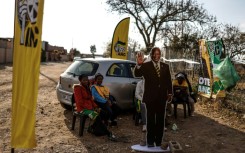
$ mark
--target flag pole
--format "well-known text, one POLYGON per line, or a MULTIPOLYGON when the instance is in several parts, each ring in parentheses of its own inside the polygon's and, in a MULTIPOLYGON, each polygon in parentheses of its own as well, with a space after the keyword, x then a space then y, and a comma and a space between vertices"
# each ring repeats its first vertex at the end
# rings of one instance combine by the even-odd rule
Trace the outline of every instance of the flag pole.
MULTIPOLYGON (((15 28, 16 24, 16 22, 15 24, 16 20, 14 16, 14 32, 13 41, 14 43, 15 35, 15 30, 16 26, 15 28)), ((15 5, 14 9, 15 7, 14 11, 14 15, 15 17, 16 13, 17 4, 15 0, 15 5)), ((14 148, 11 148, 11 153, 14 153, 14 148)), ((14 50, 14 46, 15 46, 13 42, 13 52, 14 50)), ((13 55, 15 53, 14 51, 13 55)), ((11 104, 12 106, 12 103, 11 104)), ((12 117, 11 118, 12 120, 12 117)), ((11 122, 11 124, 12 124, 12 123, 11 122)))

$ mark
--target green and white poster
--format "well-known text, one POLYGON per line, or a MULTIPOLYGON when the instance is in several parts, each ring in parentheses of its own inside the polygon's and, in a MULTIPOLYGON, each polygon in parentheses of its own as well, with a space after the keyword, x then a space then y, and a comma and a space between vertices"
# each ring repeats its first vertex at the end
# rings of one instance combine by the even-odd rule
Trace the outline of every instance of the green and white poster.
POLYGON ((225 97, 225 93, 224 88, 219 78, 213 73, 213 69, 221 62, 221 58, 223 54, 223 44, 221 40, 213 41, 207 41, 203 39, 202 38, 199 42, 200 59, 201 67, 201 72, 199 76, 198 85, 198 91, 199 95, 209 98, 225 97))
MULTIPOLYGON (((221 58, 222 56, 225 57, 224 52, 223 44, 222 40, 217 40, 213 41, 207 41, 206 44, 211 61, 212 72, 221 62, 221 58)), ((222 83, 218 77, 214 72, 212 78, 212 96, 213 98, 220 97, 225 97, 225 91, 223 86, 222 83)))

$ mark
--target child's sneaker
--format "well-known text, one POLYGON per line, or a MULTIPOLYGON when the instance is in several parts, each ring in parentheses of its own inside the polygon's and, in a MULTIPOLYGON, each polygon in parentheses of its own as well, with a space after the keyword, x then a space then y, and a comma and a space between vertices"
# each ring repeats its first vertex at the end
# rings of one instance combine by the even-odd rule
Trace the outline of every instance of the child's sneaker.
POLYGON ((116 136, 111 133, 110 133, 108 137, 109 140, 113 141, 117 141, 117 140, 116 136))

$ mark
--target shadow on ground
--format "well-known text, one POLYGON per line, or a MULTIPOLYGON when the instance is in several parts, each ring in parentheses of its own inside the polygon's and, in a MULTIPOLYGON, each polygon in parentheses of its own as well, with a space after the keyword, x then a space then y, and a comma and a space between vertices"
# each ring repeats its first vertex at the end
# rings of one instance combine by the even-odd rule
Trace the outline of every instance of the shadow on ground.
MULTIPOLYGON (((183 153, 220 153, 235 152, 240 153, 245 152, 245 148, 242 146, 245 142, 245 134, 242 132, 235 129, 231 128, 203 115, 197 114, 193 117, 188 117, 184 120, 182 109, 178 109, 178 118, 176 119, 173 117, 168 117, 168 122, 171 123, 167 126, 168 130, 165 134, 166 141, 170 141, 170 140, 179 142, 183 148, 183 153), (170 130, 174 122, 178 128, 176 131, 170 130)), ((130 139, 128 143, 118 142, 113 142, 109 141, 104 137, 97 137, 92 135, 85 130, 84 132, 84 136, 80 138, 81 142, 85 145, 89 152, 131 152, 131 146, 139 143, 142 135, 141 126, 135 126, 134 122, 132 118, 132 112, 127 112, 120 115, 117 129, 109 128, 117 135, 126 135, 130 139)), ((71 130, 72 112, 65 110, 64 113, 67 130, 71 130)), ((71 132, 78 138, 79 121, 76 122, 75 130, 71 132)), ((88 126, 88 120, 86 126, 88 126)))

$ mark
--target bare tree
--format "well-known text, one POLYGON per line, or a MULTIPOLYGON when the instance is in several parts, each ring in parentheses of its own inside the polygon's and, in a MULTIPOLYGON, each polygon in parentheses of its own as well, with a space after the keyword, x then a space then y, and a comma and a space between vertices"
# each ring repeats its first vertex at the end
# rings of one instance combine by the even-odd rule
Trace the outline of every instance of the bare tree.
POLYGON ((215 19, 213 16, 208 15, 205 9, 203 9, 201 5, 197 4, 196 0, 151 0, 152 1, 146 0, 107 0, 106 4, 107 3, 110 7, 110 11, 114 11, 120 14, 128 14, 134 18, 136 26, 143 39, 148 52, 155 44, 155 42, 162 38, 158 35, 160 31, 164 30, 164 23, 182 21, 194 22, 202 24, 209 22, 215 19))
POLYGON ((245 34, 242 33, 237 26, 234 26, 230 24, 226 24, 218 23, 219 24, 213 23, 215 24, 211 24, 203 29, 201 33, 201 37, 207 40, 214 39, 222 39, 225 48, 224 53, 224 55, 231 57, 229 58, 234 58, 234 57, 243 55, 244 54, 245 46, 245 34))
POLYGON ((73 51, 73 55, 79 57, 81 56, 80 51, 76 48, 72 48, 70 51, 70 52, 73 51))
POLYGON ((111 57, 111 48, 112 42, 111 41, 107 43, 106 44, 106 49, 104 53, 103 54, 104 57, 111 57))
POLYGON ((198 25, 188 22, 170 22, 165 25, 165 30, 161 32, 161 36, 164 40, 163 44, 166 52, 166 57, 169 58, 182 58, 194 60, 198 60, 199 55, 198 48, 199 50, 198 44, 198 40, 202 38, 202 30, 201 32, 202 26, 198 25))
POLYGON ((209 23, 202 27, 203 28, 199 30, 199 34, 201 39, 207 39, 205 40, 216 39, 220 39, 221 30, 223 26, 223 24, 222 23, 212 22, 213 23, 209 23))
POLYGON ((222 28, 221 37, 223 40, 223 42, 225 46, 225 54, 229 56, 230 58, 234 58, 235 56, 244 55, 245 45, 245 34, 242 34, 239 29, 238 27, 230 25, 231 24, 225 24, 223 30, 222 28))

